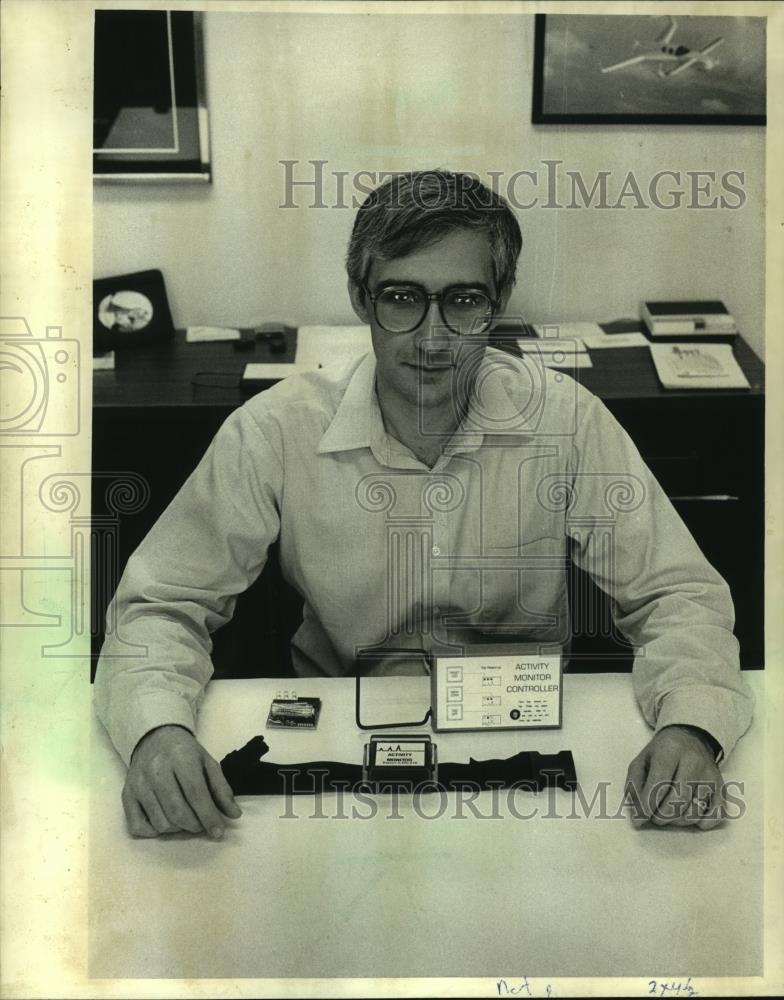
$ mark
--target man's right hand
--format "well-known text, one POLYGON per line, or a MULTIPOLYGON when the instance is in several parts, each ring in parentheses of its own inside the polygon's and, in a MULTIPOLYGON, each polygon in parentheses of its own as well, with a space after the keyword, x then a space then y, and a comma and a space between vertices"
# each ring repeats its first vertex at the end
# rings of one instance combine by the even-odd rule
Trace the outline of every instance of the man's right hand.
POLYGON ((189 731, 178 725, 166 725, 148 732, 134 749, 122 795, 122 800, 131 836, 149 838, 164 834, 185 831, 196 834, 205 832, 214 839, 221 839, 227 818, 235 819, 242 815, 219 764, 212 758, 189 731))

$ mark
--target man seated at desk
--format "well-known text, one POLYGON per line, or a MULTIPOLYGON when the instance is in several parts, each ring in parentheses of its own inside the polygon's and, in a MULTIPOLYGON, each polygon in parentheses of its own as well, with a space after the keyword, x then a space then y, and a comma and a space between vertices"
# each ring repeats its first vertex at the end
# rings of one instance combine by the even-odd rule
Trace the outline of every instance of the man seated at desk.
POLYGON ((729 587, 709 565, 626 434, 599 400, 565 375, 488 347, 488 332, 509 301, 523 239, 517 221, 505 201, 469 175, 427 171, 396 176, 371 194, 357 213, 347 257, 348 287, 354 311, 371 328, 373 352, 346 365, 289 378, 248 401, 225 421, 200 464, 128 562, 108 617, 118 624, 105 641, 96 679, 96 709, 129 770, 122 798, 131 833, 143 837, 182 830, 219 835, 239 810, 218 766, 194 738, 197 709, 212 671, 210 634, 230 619, 236 599, 262 572, 269 545, 279 538, 282 571, 304 599, 304 621, 292 640, 293 669, 300 676, 423 671, 419 652, 503 641, 568 646, 567 559, 586 571, 612 599, 616 624, 636 648, 632 682, 642 712, 656 733, 628 768, 642 814, 655 822, 712 826, 721 821, 721 777, 717 767, 751 723, 751 697, 741 678, 729 587), (121 641, 147 646, 146 656, 126 658, 121 641))

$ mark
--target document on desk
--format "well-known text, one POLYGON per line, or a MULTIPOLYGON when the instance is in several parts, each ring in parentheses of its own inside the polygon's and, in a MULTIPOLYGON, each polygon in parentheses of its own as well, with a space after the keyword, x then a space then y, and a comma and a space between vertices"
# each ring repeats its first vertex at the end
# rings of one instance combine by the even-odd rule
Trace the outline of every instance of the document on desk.
POLYGON ((670 344, 649 344, 650 350, 658 378, 663 388, 684 390, 701 389, 750 389, 750 384, 734 356, 731 344, 723 344, 683 342, 670 344))
POLYGON ((111 350, 92 355, 92 363, 93 371, 113 371, 115 368, 115 350, 111 350))
POLYGON ((206 326, 193 326, 186 329, 186 342, 190 343, 199 342, 207 342, 239 340, 241 335, 239 329, 206 326))
POLYGON ((545 340, 555 340, 559 339, 570 340, 581 340, 588 336, 599 336, 605 334, 597 322, 576 321, 578 322, 559 322, 534 324, 533 328, 540 339, 545 340))
POLYGON ((613 334, 608 334, 603 332, 600 334, 586 336, 583 342, 589 350, 602 349, 622 348, 639 347, 647 347, 649 343, 647 339, 642 333, 636 332, 613 334))
POLYGON ((561 353, 572 354, 585 353, 587 349, 581 339, 549 338, 545 339, 526 337, 516 340, 522 353, 539 353, 546 354, 561 353))
POLYGON ((584 343, 578 339, 574 340, 526 338, 519 338, 517 342, 523 355, 540 359, 542 364, 546 367, 562 369, 591 368, 593 365, 584 343))
POLYGON ((308 364, 286 362, 282 363, 248 363, 245 367, 242 378, 244 382, 267 381, 278 381, 292 375, 316 370, 319 366, 315 364, 308 364))
POLYGON ((306 325, 298 328, 295 362, 305 364, 314 367, 330 365, 359 357, 372 349, 372 344, 369 326, 348 326, 306 325))
POLYGON ((592 368, 593 364, 590 357, 587 353, 571 353, 571 354, 560 352, 556 353, 542 352, 540 356, 545 367, 554 368, 565 370, 573 369, 592 368))

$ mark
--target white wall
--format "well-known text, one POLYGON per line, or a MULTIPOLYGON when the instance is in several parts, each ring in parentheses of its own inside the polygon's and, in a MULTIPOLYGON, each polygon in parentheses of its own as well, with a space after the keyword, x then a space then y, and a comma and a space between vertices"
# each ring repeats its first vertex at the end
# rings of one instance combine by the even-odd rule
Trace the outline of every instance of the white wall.
MULTIPOLYGON (((610 201, 615 202, 626 174, 633 169, 647 200, 647 182, 659 170, 743 171, 745 202, 741 208, 635 209, 575 208, 519 210, 525 243, 511 308, 532 320, 607 319, 638 314, 640 299, 661 297, 719 297, 735 313, 747 340, 761 356, 764 349, 764 128, 534 126, 530 123, 533 35, 532 15, 345 15, 212 12, 206 15, 205 40, 214 176, 212 185, 97 186, 95 197, 95 273, 97 277, 150 267, 163 270, 176 324, 249 324, 271 318, 295 323, 352 321, 342 263, 354 212, 351 208, 310 209, 310 191, 295 192, 298 208, 284 209, 283 159, 300 161, 298 176, 313 176, 307 160, 327 160, 325 200, 335 200, 337 192, 330 171, 378 171, 440 166, 477 172, 502 171, 506 178, 521 169, 544 171, 543 159, 562 159, 562 169, 581 170, 590 186, 598 171, 609 170, 610 201)), ((533 191, 529 181, 521 181, 516 191, 522 201, 533 191)), ((544 175, 536 191, 546 200, 544 175)))

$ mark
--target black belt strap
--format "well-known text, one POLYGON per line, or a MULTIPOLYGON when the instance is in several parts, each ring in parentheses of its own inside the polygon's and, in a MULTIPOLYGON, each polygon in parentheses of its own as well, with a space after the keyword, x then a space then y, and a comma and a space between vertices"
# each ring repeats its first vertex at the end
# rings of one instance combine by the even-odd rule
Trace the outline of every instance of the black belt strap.
MULTIPOLYGON (((371 792, 383 792, 392 787, 385 784, 374 786, 364 781, 361 765, 329 761, 316 761, 287 765, 265 762, 260 759, 270 750, 263 736, 256 736, 240 749, 229 753, 220 763, 224 774, 235 795, 273 795, 310 794, 360 789, 371 792)), ((549 755, 531 751, 522 751, 508 758, 481 761, 470 758, 468 763, 444 763, 438 765, 438 780, 417 785, 417 791, 427 792, 518 787, 525 790, 540 791, 546 788, 575 789, 577 784, 574 761, 570 750, 549 755)), ((410 784, 397 782, 394 787, 413 792, 410 784)))

